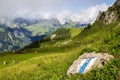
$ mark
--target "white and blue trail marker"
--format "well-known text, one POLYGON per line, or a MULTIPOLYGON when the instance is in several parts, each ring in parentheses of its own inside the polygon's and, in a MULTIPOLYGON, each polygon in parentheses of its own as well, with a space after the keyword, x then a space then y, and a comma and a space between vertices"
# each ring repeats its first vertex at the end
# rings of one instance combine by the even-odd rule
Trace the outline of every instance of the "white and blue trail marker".
POLYGON ((80 65, 77 66, 77 73, 83 74, 85 71, 86 70, 90 69, 94 63, 96 59, 95 57, 90 57, 92 58, 83 59, 80 64, 80 65))

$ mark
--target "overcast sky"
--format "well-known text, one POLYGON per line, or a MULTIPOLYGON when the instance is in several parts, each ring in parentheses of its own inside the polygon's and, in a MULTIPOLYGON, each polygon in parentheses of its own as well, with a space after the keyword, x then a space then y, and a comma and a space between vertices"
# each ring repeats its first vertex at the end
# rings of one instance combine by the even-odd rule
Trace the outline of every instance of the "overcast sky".
POLYGON ((37 16, 46 18, 50 18, 54 17, 59 19, 62 22, 64 22, 63 19, 65 20, 70 19, 76 21, 80 21, 80 20, 83 22, 87 22, 91 20, 92 22, 95 19, 98 14, 99 10, 103 11, 108 10, 106 9, 116 1, 114 0, 0 0, 0 17, 11 17, 16 16, 29 17, 33 17, 37 16), (85 18, 86 19, 82 20, 81 19, 85 18))

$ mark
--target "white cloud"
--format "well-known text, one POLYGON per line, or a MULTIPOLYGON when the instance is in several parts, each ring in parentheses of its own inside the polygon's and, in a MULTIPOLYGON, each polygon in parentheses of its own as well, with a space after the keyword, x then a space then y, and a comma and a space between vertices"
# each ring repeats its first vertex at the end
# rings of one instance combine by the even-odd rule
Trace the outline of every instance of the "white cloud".
POLYGON ((63 24, 67 21, 70 20, 70 17, 72 14, 73 13, 67 10, 66 10, 62 12, 60 12, 57 16, 56 14, 56 18, 61 22, 59 23, 63 24))
POLYGON ((22 11, 24 11, 24 9, 32 10, 34 12, 46 9, 47 10, 50 6, 50 8, 53 7, 60 5, 63 0, 0 0, 0 17, 3 16, 1 17, 5 16, 9 16, 8 17, 16 15, 16 13, 22 13, 23 15, 22 11))
POLYGON ((62 11, 58 13, 59 12, 51 12, 53 11, 45 12, 30 12, 30 10, 26 9, 25 10, 21 10, 19 13, 22 17, 37 18, 42 18, 46 19, 57 18, 60 22, 62 24, 66 23, 65 22, 70 20, 75 22, 86 23, 93 23, 95 20, 100 10, 101 11, 106 11, 107 10, 109 6, 105 4, 100 4, 102 5, 98 5, 90 7, 87 9, 83 10, 79 12, 75 12, 67 10, 62 11))
POLYGON ((109 6, 105 4, 103 4, 99 5, 93 6, 85 10, 78 12, 73 12, 66 10, 62 12, 58 13, 54 13, 54 17, 53 15, 50 15, 53 13, 47 14, 50 16, 54 18, 56 18, 63 24, 65 21, 69 20, 82 23, 93 23, 96 19, 96 18, 98 15, 99 11, 106 11, 107 10, 109 6))
MULTIPOLYGON (((75 20, 79 20, 83 15, 84 17, 84 13, 83 12, 82 15, 81 16, 78 14, 81 14, 81 13, 76 12, 72 12, 72 10, 76 11, 77 10, 81 10, 85 8, 85 7, 89 7, 93 5, 104 3, 109 4, 107 3, 112 1, 106 0, 0 0, 0 17, 14 17, 15 15, 18 16, 16 15, 24 16, 28 15, 33 17, 37 15, 37 16, 41 17, 40 15, 42 11, 49 11, 51 12, 47 12, 43 14, 47 16, 46 18, 50 18, 54 13, 54 16, 58 17, 61 21, 62 20, 65 18, 60 18, 59 15, 60 17, 60 13, 64 16, 66 17, 67 16, 70 15, 69 18, 71 17, 71 18, 76 15, 78 15, 80 16, 79 17, 74 17, 78 19, 75 20), (51 11, 56 11, 54 12, 51 11), (68 15, 67 14, 68 12, 68 15), (67 15, 64 15, 65 14, 67 15)), ((103 4, 101 5, 93 6, 96 7, 99 9, 101 9, 97 7, 101 7, 104 9, 106 6, 107 5, 103 4)), ((94 16, 92 15, 89 17, 91 18, 94 16)), ((92 9, 94 8, 92 7, 91 7, 92 9)), ((85 19, 84 21, 86 21, 85 19)), ((94 10, 93 11, 94 13, 94 10)))
POLYGON ((97 16, 100 10, 101 11, 106 11, 107 10, 109 6, 104 4, 100 4, 102 5, 97 5, 89 8, 80 12, 81 13, 76 13, 72 15, 70 19, 73 21, 75 21, 83 23, 87 23, 94 22, 95 21, 97 16))

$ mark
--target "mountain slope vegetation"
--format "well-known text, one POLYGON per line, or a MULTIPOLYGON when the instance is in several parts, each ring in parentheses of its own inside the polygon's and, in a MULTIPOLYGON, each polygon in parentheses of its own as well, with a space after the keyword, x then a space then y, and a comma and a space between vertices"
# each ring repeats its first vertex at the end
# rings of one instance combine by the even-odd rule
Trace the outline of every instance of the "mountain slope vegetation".
POLYGON ((27 45, 28 45, 33 42, 36 41, 40 40, 41 39, 47 35, 51 34, 52 33, 58 29, 64 27, 62 28, 66 27, 64 28, 70 28, 75 27, 73 28, 85 26, 85 24, 83 25, 79 23, 71 22, 66 22, 66 24, 60 24, 59 20, 57 19, 35 19, 27 18, 23 18, 19 17, 21 18, 15 18, 13 21, 5 20, 2 24, 2 20, 0 20, 0 36, 1 34, 0 41, 0 48, 1 46, 0 52, 4 52, 13 50, 17 50, 22 48, 27 45))
MULTIPOLYGON (((55 46, 53 46, 57 44, 55 43, 61 42, 58 44, 61 44, 69 40, 72 40, 69 38, 70 39, 61 40, 57 41, 55 40, 39 43, 41 45, 36 48, 26 48, 27 50, 26 49, 27 52, 23 54, 18 54, 11 53, 11 56, 13 56, 10 61, 11 61, 11 63, 7 63, 9 64, 8 67, 1 67, 0 71, 1 75, 1 79, 12 79, 10 80, 17 79, 15 80, 22 79, 27 80, 38 79, 42 80, 43 79, 51 79, 55 80, 56 79, 60 80, 61 79, 65 80, 68 79, 72 80, 81 79, 89 80, 98 79, 107 79, 111 80, 116 79, 114 80, 119 79, 120 74, 119 70, 120 64, 120 53, 119 55, 120 47, 119 40, 120 34, 119 36, 120 29, 118 23, 116 23, 118 22, 107 25, 103 25, 102 23, 96 23, 91 26, 87 27, 78 35, 71 39, 73 40, 65 45, 55 46), (84 75, 74 75, 70 77, 69 78, 66 74, 66 72, 68 68, 71 64, 77 57, 85 52, 93 52, 91 51, 102 52, 106 52, 111 54, 115 56, 115 59, 110 62, 102 68, 100 69, 96 68, 92 70, 92 71, 84 75), (12 58, 17 60, 21 62, 17 64, 12 64, 12 58), (9 75, 8 77, 4 76, 6 75, 6 71, 5 73, 6 70, 9 75), (19 70, 17 71, 15 70, 19 68, 19 70), (16 58, 19 57, 22 56, 21 58, 16 58), (101 25, 101 26, 98 25, 102 24, 101 25), (113 26, 114 24, 114 28, 113 26), (22 57, 22 61, 21 59, 22 57)), ((3 55, 3 60, 5 60, 4 58, 5 56, 7 57, 9 53, 8 53, 5 55, 3 55)))
MULTIPOLYGON (((67 28, 68 29, 62 28, 60 32, 60 30, 58 30, 52 34, 45 37, 45 38, 30 45, 18 51, 14 52, 15 53, 11 52, 1 54, 0 58, 1 60, 0 73, 0 79, 3 80, 51 80, 119 80, 120 78, 120 25, 119 21, 120 23, 119 17, 118 19, 108 24, 104 24, 101 19, 99 21, 99 19, 93 24, 81 29, 81 30, 74 29, 74 32, 76 32, 74 36, 70 35, 73 34, 72 30, 67 28), (67 70, 74 60, 78 57, 86 52, 94 52, 92 51, 101 52, 105 52, 113 55, 115 58, 108 63, 102 68, 98 69, 100 68, 95 67, 92 71, 85 74, 78 74, 70 76, 70 77, 66 75, 67 70), (60 37, 63 36, 63 38, 61 39, 56 39, 55 36, 52 40, 51 37, 52 35, 56 34, 60 36, 60 37), (12 60, 15 59, 19 61, 19 63, 12 64, 12 60), (1 63, 5 61, 9 64, 4 65, 1 63), (66 31, 66 34, 61 33, 62 31, 66 31), (64 36, 68 35, 69 33, 69 37, 65 38, 64 37, 64 36)), ((116 4, 117 3, 113 4, 116 5, 116 4)), ((107 12, 105 13, 104 11, 105 15, 107 12)), ((103 17, 103 15, 100 16, 103 17)))

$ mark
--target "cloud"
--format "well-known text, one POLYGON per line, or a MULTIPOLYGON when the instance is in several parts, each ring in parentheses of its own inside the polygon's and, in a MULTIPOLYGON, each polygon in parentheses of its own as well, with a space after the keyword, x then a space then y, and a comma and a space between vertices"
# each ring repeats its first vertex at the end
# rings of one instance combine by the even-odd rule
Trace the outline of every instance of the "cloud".
POLYGON ((85 23, 93 23, 95 21, 97 16, 98 16, 100 10, 101 11, 106 11, 107 10, 109 6, 105 4, 103 4, 99 5, 93 6, 89 8, 79 12, 75 12, 67 11, 68 10, 61 12, 63 13, 58 14, 58 16, 57 17, 62 24, 66 21, 69 20, 76 22, 85 23))
POLYGON ((109 6, 105 4, 100 4, 102 5, 97 5, 89 8, 80 12, 81 13, 76 13, 72 15, 70 19, 73 21, 75 21, 83 23, 87 23, 94 22, 95 21, 97 16, 98 16, 99 11, 106 11, 107 10, 109 6))
POLYGON ((8 16, 8 17, 16 15, 17 13, 24 14, 22 12, 27 9, 29 11, 35 12, 39 10, 43 10, 46 9, 46 11, 49 7, 52 8, 53 7, 61 4, 61 0, 0 0, 0 17, 3 16, 8 16))
POLYGON ((38 18, 47 19, 56 18, 61 22, 59 23, 63 24, 67 21, 73 21, 74 22, 87 23, 85 24, 89 23, 93 23, 96 19, 96 18, 98 15, 99 11, 106 11, 107 10, 109 6, 105 4, 102 4, 94 6, 88 8, 88 9, 83 10, 79 12, 76 12, 68 10, 64 10, 60 12, 51 12, 53 11, 45 12, 31 12, 27 9, 26 9, 22 11, 19 12, 23 12, 19 14, 23 17, 30 18, 38 18))
POLYGON ((72 12, 67 10, 63 10, 65 11, 58 13, 60 14, 57 14, 55 18, 56 18, 61 22, 59 23, 63 24, 67 21, 70 20, 70 16, 72 16, 72 12))
POLYGON ((64 22, 69 20, 77 22, 86 23, 94 22, 96 18, 97 14, 98 16, 99 11, 103 11, 107 10, 108 6, 109 5, 103 4, 102 4, 99 3, 102 3, 106 1, 104 0, 0 0, 0 18, 1 16, 4 17, 4 16, 11 17, 17 17, 21 16, 19 17, 36 18, 43 18, 47 19, 56 18, 63 24, 64 22), (85 8, 83 5, 85 5, 86 4, 85 8), (93 5, 92 6, 92 7, 89 6, 93 5), (101 4, 98 5, 96 4, 101 4), (84 9, 87 8, 89 9, 84 9))
POLYGON ((67 10, 72 11, 77 11, 88 8, 88 7, 97 5, 98 4, 104 3, 108 3, 112 1, 113 3, 113 0, 108 1, 110 0, 0 0, 0 18, 2 15, 2 17, 6 16, 10 17, 11 15, 11 17, 19 15, 24 16, 24 14, 27 14, 27 12, 36 12, 40 11, 38 12, 47 11, 54 11, 58 12, 67 10))

